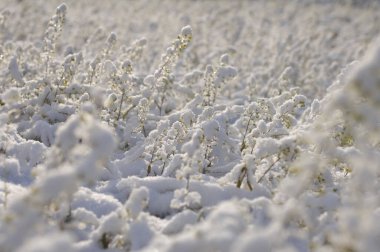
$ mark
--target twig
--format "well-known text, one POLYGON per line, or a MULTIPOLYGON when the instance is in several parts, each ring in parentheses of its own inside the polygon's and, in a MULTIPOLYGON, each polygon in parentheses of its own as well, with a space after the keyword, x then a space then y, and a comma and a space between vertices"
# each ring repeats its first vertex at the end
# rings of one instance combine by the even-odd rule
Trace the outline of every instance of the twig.
POLYGON ((242 142, 240 147, 240 151, 243 151, 244 150, 246 146, 245 139, 247 135, 247 133, 249 129, 250 122, 252 121, 253 114, 251 114, 248 121, 246 126, 244 135, 243 136, 242 142))
POLYGON ((257 182, 260 183, 268 172, 272 169, 274 165, 278 162, 280 158, 276 158, 278 159, 272 163, 265 171, 261 177, 259 178, 257 182))

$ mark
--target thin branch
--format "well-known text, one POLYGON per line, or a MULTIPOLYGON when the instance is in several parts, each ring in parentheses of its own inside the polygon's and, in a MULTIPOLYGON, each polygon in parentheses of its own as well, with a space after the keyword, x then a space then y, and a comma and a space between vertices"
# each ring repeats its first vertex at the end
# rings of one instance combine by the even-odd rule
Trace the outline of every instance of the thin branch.
POLYGON ((260 183, 268 172, 272 169, 275 164, 280 160, 280 158, 276 158, 278 159, 272 163, 265 171, 262 176, 258 179, 258 183, 260 183))
POLYGON ((118 121, 120 119, 122 107, 125 94, 125 89, 123 89, 120 102, 117 116, 116 121, 118 121))
POLYGON ((252 120, 253 114, 251 114, 247 123, 247 124, 244 135, 242 141, 240 149, 240 151, 243 151, 244 150, 246 146, 245 142, 245 138, 246 138, 250 123, 252 120))

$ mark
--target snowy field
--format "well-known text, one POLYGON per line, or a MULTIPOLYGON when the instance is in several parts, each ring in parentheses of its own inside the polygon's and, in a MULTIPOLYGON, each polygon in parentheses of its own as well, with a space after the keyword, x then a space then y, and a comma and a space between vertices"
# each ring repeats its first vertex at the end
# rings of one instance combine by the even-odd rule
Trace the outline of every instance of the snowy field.
POLYGON ((0 0, 0 252, 98 252, 102 251, 187 252, 308 252, 380 252, 380 63, 380 1, 331 1, 325 0, 263 1, 150 1, 67 0, 65 4, 55 0, 0 0))

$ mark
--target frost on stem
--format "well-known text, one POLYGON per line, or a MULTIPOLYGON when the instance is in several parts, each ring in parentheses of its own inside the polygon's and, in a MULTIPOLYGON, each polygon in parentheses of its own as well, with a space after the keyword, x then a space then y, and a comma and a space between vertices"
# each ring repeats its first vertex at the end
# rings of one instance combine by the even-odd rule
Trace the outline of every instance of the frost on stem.
POLYGON ((115 45, 117 41, 117 37, 115 33, 113 32, 111 32, 106 41, 106 45, 103 51, 103 57, 106 58, 107 58, 111 51, 115 45))
POLYGON ((171 141, 168 137, 169 121, 162 121, 158 124, 157 129, 150 132, 148 138, 147 136, 146 141, 145 153, 144 155, 147 162, 147 175, 149 175, 153 172, 155 175, 162 174, 167 163, 168 159, 174 152, 175 146, 170 146, 171 141), (161 171, 158 169, 161 165, 161 171))
POLYGON ((132 87, 135 82, 136 77, 132 73, 133 71, 131 63, 129 60, 125 60, 122 65, 120 70, 118 70, 114 63, 107 59, 104 63, 104 69, 110 82, 111 82, 111 87, 115 92, 110 94, 106 101, 105 100, 105 105, 114 116, 114 124, 115 126, 120 119, 126 117, 130 110, 136 107, 138 105, 133 103, 131 95, 132 91, 132 87), (131 104, 125 111, 125 104, 131 104))
POLYGON ((141 132, 145 135, 143 136, 147 136, 147 133, 145 127, 145 123, 147 119, 147 115, 149 111, 149 101, 144 96, 139 102, 137 106, 138 124, 137 128, 134 130, 137 132, 141 132))
POLYGON ((244 180, 246 184, 250 191, 252 191, 254 186, 256 182, 256 180, 254 177, 256 170, 255 157, 252 155, 246 155, 244 158, 242 163, 235 166, 232 171, 233 176, 238 178, 233 179, 236 180, 236 187, 238 188, 242 187, 244 180))
POLYGON ((166 53, 162 55, 161 60, 159 67, 154 74, 154 83, 155 95, 154 102, 159 110, 159 114, 162 115, 164 111, 164 103, 167 101, 168 97, 172 91, 173 85, 172 69, 176 63, 177 60, 189 45, 192 39, 192 30, 190 26, 187 26, 182 28, 181 32, 177 39, 173 41, 171 46, 167 48, 166 53))
POLYGON ((80 53, 76 54, 69 54, 65 59, 62 65, 62 73, 58 81, 57 82, 57 86, 58 90, 61 88, 67 87, 69 83, 73 80, 74 76, 79 65, 83 59, 83 55, 80 53))
POLYGON ((217 96, 218 91, 222 85, 233 79, 237 76, 237 69, 233 67, 228 65, 229 60, 228 55, 225 54, 221 56, 220 62, 220 66, 215 69, 215 71, 211 65, 206 66, 206 69, 204 75, 204 82, 203 95, 204 99, 203 102, 203 106, 211 106, 215 103, 217 96))
POLYGON ((279 117, 284 123, 284 125, 288 128, 295 125, 297 121, 297 119, 296 118, 300 116, 304 109, 307 101, 306 97, 302 95, 295 95, 295 96, 288 100, 283 103, 279 108, 279 117))
POLYGON ((8 69, 13 79, 21 86, 25 84, 25 80, 24 82, 22 74, 20 71, 17 61, 17 57, 13 57, 11 60, 11 62, 9 64, 8 69))
POLYGON ((174 169, 181 167, 182 161, 181 157, 178 153, 176 157, 176 152, 178 152, 178 147, 184 139, 186 135, 186 130, 184 124, 180 122, 175 122, 167 131, 165 130, 165 134, 161 141, 161 145, 158 150, 156 155, 161 164, 160 173, 162 176, 168 167, 166 174, 170 174, 174 172, 174 169))
POLYGON ((214 84, 213 81, 215 73, 212 66, 211 65, 207 65, 204 74, 204 80, 203 99, 203 104, 204 106, 208 106, 212 105, 213 101, 215 100, 216 94, 216 89, 214 84))
POLYGON ((191 138, 191 140, 186 143, 182 146, 182 150, 186 155, 185 163, 187 168, 188 166, 191 170, 204 174, 210 172, 210 168, 214 165, 218 158, 213 154, 214 147, 224 142, 219 140, 220 134, 220 126, 218 122, 214 119, 210 119, 205 121, 200 124, 198 128, 193 131, 191 138))
POLYGON ((242 136, 240 147, 240 151, 242 152, 250 148, 252 154, 256 142, 256 138, 260 136, 272 136, 272 131, 277 130, 274 133, 282 132, 277 127, 276 121, 272 120, 276 117, 276 110, 274 104, 268 99, 262 99, 255 102, 249 104, 242 117, 240 123, 241 123, 240 128, 241 127, 240 131, 242 136), (268 122, 268 126, 266 125, 268 122))
POLYGON ((126 49, 125 51, 126 55, 131 61, 136 62, 140 60, 142 56, 144 49, 147 43, 147 41, 145 38, 141 38, 141 39, 134 41, 131 46, 126 49))
POLYGON ((49 21, 47 30, 45 31, 44 38, 43 42, 44 42, 43 52, 45 56, 45 76, 48 76, 50 70, 49 67, 51 58, 54 53, 55 53, 56 49, 56 43, 62 31, 64 24, 65 24, 67 8, 66 4, 63 3, 56 8, 56 13, 49 21))
POLYGON ((174 209, 182 211, 182 210, 187 209, 194 210, 194 211, 198 210, 202 207, 201 200, 201 196, 198 192, 192 191, 194 192, 190 192, 187 188, 182 188, 174 191, 174 196, 170 203, 170 207, 174 209))
POLYGON ((242 152, 247 146, 246 139, 247 136, 252 130, 255 125, 255 122, 258 118, 259 109, 256 103, 251 103, 246 110, 243 115, 243 121, 244 119, 245 128, 243 132, 243 135, 240 147, 240 151, 242 152))
POLYGON ((98 78, 101 72, 107 70, 103 68, 107 67, 104 62, 109 56, 115 46, 117 39, 116 33, 112 32, 111 32, 106 41, 100 54, 98 53, 89 65, 89 71, 87 75, 87 80, 90 85, 98 78))

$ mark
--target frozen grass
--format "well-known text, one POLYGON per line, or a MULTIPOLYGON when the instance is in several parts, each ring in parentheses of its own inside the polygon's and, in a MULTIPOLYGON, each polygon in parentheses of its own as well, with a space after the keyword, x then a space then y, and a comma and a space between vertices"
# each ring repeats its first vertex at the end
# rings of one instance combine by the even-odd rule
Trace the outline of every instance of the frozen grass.
POLYGON ((378 37, 380 30, 380 4, 374 1, 227 1, 68 1, 64 4, 57 1, 1 0, 0 8, 0 251, 139 251, 184 252, 189 251, 299 251, 379 251, 380 223, 379 175, 380 153, 380 50, 378 37))

